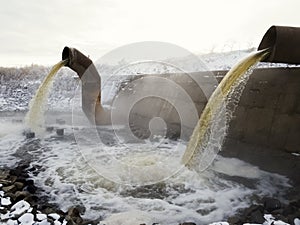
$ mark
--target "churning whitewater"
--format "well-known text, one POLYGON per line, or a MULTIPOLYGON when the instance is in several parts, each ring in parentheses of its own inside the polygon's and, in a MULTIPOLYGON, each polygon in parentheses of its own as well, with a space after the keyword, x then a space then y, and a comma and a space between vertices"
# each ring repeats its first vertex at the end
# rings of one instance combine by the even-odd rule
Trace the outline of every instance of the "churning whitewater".
MULTIPOLYGON (((74 205, 83 205, 86 209, 84 217, 96 219, 100 216, 106 220, 108 224, 118 224, 117 221, 154 222, 165 224, 172 224, 188 220, 192 220, 199 223, 207 223, 221 220, 225 217, 234 214, 238 209, 246 207, 258 196, 269 196, 273 195, 284 197, 284 190, 289 189, 288 181, 285 177, 265 172, 251 165, 236 159, 223 158, 218 156, 211 167, 207 170, 201 173, 185 168, 176 176, 169 179, 164 182, 146 186, 132 186, 120 185, 103 178, 88 165, 79 151, 70 125, 63 125, 66 129, 64 139, 60 138, 52 133, 47 134, 42 140, 23 141, 22 131, 23 126, 11 122, 11 118, 2 118, 1 123, 5 121, 12 126, 10 131, 1 130, 2 137, 0 142, 1 150, 1 162, 8 165, 21 159, 19 158, 14 159, 12 152, 16 155, 30 158, 32 167, 41 168, 41 172, 32 176, 37 186, 41 187, 50 196, 52 201, 59 204, 63 211, 74 205), (121 217, 114 223, 108 221, 114 221, 117 216, 121 217), (237 177, 242 178, 243 182, 237 181, 237 177), (134 217, 139 213, 139 218, 134 217), (9 146, 13 142, 13 148, 9 146)), ((168 150, 174 148, 174 143, 170 142, 165 145, 168 150)), ((180 157, 174 157, 173 160, 180 160, 180 157)), ((57 123, 52 126, 59 126, 57 123)))
MULTIPOLYGON (((44 133, 43 138, 25 139, 22 133, 26 127, 22 122, 24 114, 7 111, 2 114, 0 123, 7 126, 0 126, 0 158, 2 166, 12 166, 20 160, 27 160, 33 168, 41 168, 38 174, 32 174, 33 181, 50 196, 52 202, 57 203, 63 211, 74 205, 84 206, 85 210, 84 217, 95 219, 100 217, 104 219, 103 224, 109 225, 120 224, 120 221, 125 221, 129 224, 153 223, 168 224, 174 224, 191 220, 197 223, 208 223, 221 220, 226 217, 235 213, 239 209, 247 207, 259 196, 271 196, 275 195, 279 198, 283 197, 289 186, 288 178, 263 171, 258 168, 237 159, 220 157, 214 154, 212 159, 209 151, 219 150, 224 136, 217 137, 223 124, 226 130, 227 122, 220 122, 220 116, 232 117, 232 111, 226 111, 231 104, 221 104, 220 99, 232 100, 233 85, 240 93, 250 75, 249 68, 261 59, 261 55, 254 54, 254 59, 238 75, 246 75, 236 83, 231 83, 218 99, 217 107, 209 106, 214 115, 206 115, 205 120, 209 126, 205 127, 200 123, 195 127, 205 134, 208 128, 210 137, 204 139, 202 134, 189 142, 182 140, 174 140, 164 139, 159 146, 159 152, 153 148, 152 143, 129 143, 125 145, 119 144, 120 140, 114 139, 115 130, 108 126, 98 126, 108 145, 101 145, 101 152, 88 146, 86 150, 83 145, 78 148, 78 140, 74 135, 74 131, 83 133, 87 130, 81 125, 75 126, 71 119, 81 110, 79 105, 76 112, 65 109, 46 113, 44 128, 63 128, 65 136, 59 136, 50 129, 44 133), (113 157, 124 163, 118 164, 109 163, 110 167, 106 169, 106 174, 100 174, 90 165, 92 159, 105 163, 105 153, 113 153, 113 157), (199 156, 201 160, 212 160, 207 164, 201 164, 198 170, 197 163, 199 156), (126 170, 126 165, 132 165, 137 170, 126 170), (161 182, 147 184, 150 178, 161 182), (208 159, 200 156, 208 151, 208 159), (201 145, 214 147, 206 150, 201 145), (177 171, 173 176, 169 176, 170 171, 177 171), (119 183, 105 177, 114 177, 119 183), (211 143, 204 143, 204 141, 214 141, 211 143), (131 185, 143 183, 148 185, 131 185), (128 181, 129 186, 123 182, 128 181), (182 166, 187 163, 188 167, 182 166)), ((63 79, 56 79, 53 87, 69 87, 71 76, 67 76, 63 79)), ((70 101, 77 102, 71 97, 70 91, 62 94, 70 101)))

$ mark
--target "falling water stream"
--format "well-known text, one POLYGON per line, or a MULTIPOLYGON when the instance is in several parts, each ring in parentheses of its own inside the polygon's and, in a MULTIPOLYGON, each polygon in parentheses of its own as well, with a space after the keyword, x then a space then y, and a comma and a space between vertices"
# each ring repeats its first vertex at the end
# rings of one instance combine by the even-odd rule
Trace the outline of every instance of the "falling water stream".
MULTIPOLYGON (((237 159, 230 159, 217 156, 226 133, 221 129, 226 129, 243 90, 255 64, 259 62, 266 54, 263 50, 251 55, 243 60, 227 73, 209 100, 204 110, 189 142, 171 140, 166 142, 160 151, 164 151, 168 157, 165 163, 170 167, 185 165, 175 176, 156 184, 135 186, 124 185, 112 182, 104 178, 93 170, 79 152, 74 138, 72 125, 64 124, 65 134, 64 139, 58 139, 49 133, 42 139, 27 142, 30 148, 22 147, 23 143, 15 142, 21 138, 10 132, 10 136, 6 135, 6 140, 0 141, 0 150, 13 143, 18 152, 27 151, 31 156, 33 167, 42 167, 38 174, 33 176, 35 183, 51 196, 51 200, 56 203, 64 210, 74 205, 83 205, 86 209, 84 217, 91 218, 103 217, 106 225, 151 223, 170 224, 176 224, 188 221, 192 221, 202 224, 220 220, 234 213, 241 208, 249 206, 256 196, 264 196, 281 195, 288 187, 287 178, 274 174, 268 173, 237 159), (173 150, 178 142, 187 147, 185 151, 176 155, 173 150), (240 177, 243 182, 236 181, 236 177, 240 177)), ((39 88, 30 104, 30 109, 26 116, 26 121, 32 130, 39 130, 43 123, 44 106, 56 72, 67 63, 62 61, 54 66, 39 88)), ((135 158, 132 149, 141 149, 140 144, 131 143, 129 149, 116 146, 105 146, 109 152, 118 151, 122 154, 129 153, 124 159, 136 165, 146 175, 160 176, 166 172, 162 170, 147 172, 145 163, 132 162, 135 158)), ((143 160, 153 164, 153 169, 158 168, 155 164, 160 156, 150 152, 143 155, 143 160)), ((103 127, 102 133, 105 135, 110 133, 109 127, 103 127)), ((139 177, 142 172, 136 171, 131 176, 137 175, 136 179, 144 179, 139 177)), ((102 156, 93 152, 94 158, 102 156)), ((120 169, 111 167, 109 172, 120 169)), ((125 176, 124 179, 131 179, 125 176)), ((80 131, 80 127, 75 128, 80 131)))
POLYGON ((66 65, 68 60, 63 60, 53 66, 49 73, 42 82, 35 94, 29 105, 29 110, 25 118, 26 124, 32 131, 36 132, 40 132, 42 127, 44 123, 44 114, 45 108, 47 101, 48 96, 54 81, 55 76, 60 69, 64 66, 66 65))
MULTIPOLYGON (((200 156, 203 156, 203 152, 207 152, 206 148, 208 147, 213 128, 213 124, 220 122, 220 116, 225 116, 222 124, 220 125, 226 126, 231 119, 233 113, 238 103, 239 99, 248 79, 252 72, 251 69, 254 65, 261 61, 268 53, 265 49, 252 54, 242 60, 231 69, 226 75, 213 93, 203 111, 195 128, 182 158, 182 163, 190 167, 197 167, 198 160, 200 156), (230 103, 234 106, 227 107, 230 103), (225 114, 220 114, 220 112, 224 112, 225 109, 225 114)), ((45 108, 45 104, 55 76, 59 69, 67 64, 67 60, 63 60, 53 66, 53 67, 40 86, 30 103, 29 111, 26 116, 26 122, 33 131, 38 131, 44 121, 43 116, 45 108)), ((213 141, 219 144, 214 152, 213 150, 212 156, 216 151, 220 150, 224 136, 219 135, 218 139, 213 141)), ((206 162, 199 168, 205 169, 209 166, 214 157, 210 158, 208 157, 206 162)), ((227 135, 225 131, 223 135, 227 135)))
POLYGON ((231 119, 232 119, 233 113, 239 101, 240 97, 250 75, 252 74, 254 66, 268 55, 267 50, 261 50, 248 56, 237 64, 227 73, 210 98, 200 117, 200 118, 194 130, 182 159, 182 163, 188 167, 203 170, 207 168, 210 165, 216 154, 222 147, 222 142, 226 134, 226 130, 220 134, 214 136, 213 132, 217 132, 221 129, 227 126, 231 119), (200 162, 204 165, 199 165, 199 160, 207 151, 209 156, 204 156, 205 161, 200 162), (210 151, 206 148, 213 142, 217 144, 209 148, 216 148, 210 151), (217 123, 220 126, 216 126, 217 123))

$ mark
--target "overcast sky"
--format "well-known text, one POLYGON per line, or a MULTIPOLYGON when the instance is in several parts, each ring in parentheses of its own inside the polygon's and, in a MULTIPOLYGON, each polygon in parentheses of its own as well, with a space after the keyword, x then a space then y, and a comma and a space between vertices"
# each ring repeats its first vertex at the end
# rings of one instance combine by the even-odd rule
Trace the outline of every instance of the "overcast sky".
POLYGON ((192 52, 197 53, 215 51, 224 51, 234 49, 243 49, 248 47, 257 46, 266 30, 272 25, 300 26, 300 0, 183 0, 179 1, 171 0, 73 0, 66 1, 58 0, 0 0, 1 4, 0 11, 0 23, 1 27, 0 40, 0 66, 16 66, 34 64, 52 65, 59 61, 63 47, 67 45, 77 48, 95 60, 110 51, 117 47, 135 42, 146 41, 162 41, 172 43, 187 49, 192 52))

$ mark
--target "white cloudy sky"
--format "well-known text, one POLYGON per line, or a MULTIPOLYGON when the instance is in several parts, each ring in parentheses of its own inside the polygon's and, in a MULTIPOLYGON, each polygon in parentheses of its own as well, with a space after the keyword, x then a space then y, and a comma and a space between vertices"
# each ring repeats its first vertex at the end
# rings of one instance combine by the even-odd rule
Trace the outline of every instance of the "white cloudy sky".
POLYGON ((272 25, 300 26, 300 0, 179 0, 85 0, 8 0, 0 0, 0 23, 1 27, 0 40, 0 66, 10 66, 32 64, 42 64, 51 65, 60 60, 62 48, 66 45, 75 47, 95 59, 115 48, 130 43, 142 41, 162 41, 176 44, 195 53, 214 51, 224 51, 232 49, 240 49, 257 46, 265 31, 272 25))

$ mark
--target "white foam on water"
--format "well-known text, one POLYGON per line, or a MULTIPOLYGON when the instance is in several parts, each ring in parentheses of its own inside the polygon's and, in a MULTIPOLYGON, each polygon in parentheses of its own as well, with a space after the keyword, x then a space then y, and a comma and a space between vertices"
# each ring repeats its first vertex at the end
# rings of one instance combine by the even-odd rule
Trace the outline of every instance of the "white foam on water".
MULTIPOLYGON (((102 174, 95 171, 84 159, 72 134, 72 127, 65 125, 65 137, 57 138, 54 133, 48 134, 40 141, 40 149, 28 149, 32 156, 32 166, 38 165, 42 167, 37 175, 32 175, 35 183, 51 196, 51 201, 55 202, 65 211, 70 207, 76 205, 82 205, 86 208, 85 217, 92 219, 102 217, 107 224, 121 224, 121 221, 130 224, 152 223, 169 224, 177 224, 181 222, 192 221, 196 223, 206 223, 220 221, 227 216, 233 214, 239 209, 253 204, 255 195, 260 196, 275 196, 279 199, 289 187, 287 178, 282 176, 265 172, 240 160, 224 158, 219 156, 208 170, 200 173, 183 168, 180 172, 161 183, 147 186, 131 186, 118 184, 104 178, 102 174), (251 183, 250 187, 247 183, 251 183)), ((115 176, 122 181, 132 179, 130 183, 138 181, 147 182, 150 176, 160 181, 180 166, 180 149, 175 154, 171 150, 175 147, 174 143, 168 142, 161 154, 146 151, 138 152, 141 147, 137 144, 132 144, 131 148, 106 146, 107 153, 111 150, 116 153, 122 163, 111 164, 107 171, 111 177, 115 176), (142 169, 133 171, 122 170, 129 164, 142 169)), ((39 78, 27 76, 14 82, 10 80, 6 82, 7 86, 1 91, 0 107, 2 111, 24 110, 28 109, 28 101, 35 92, 39 84, 35 80, 41 80, 43 76, 39 75, 39 78), (21 84, 20 92, 14 91, 21 84)), ((28 141, 22 136, 23 124, 11 123, 11 118, 1 118, 0 135, 0 166, 13 166, 19 159, 11 155, 28 141)), ((78 80, 73 79, 71 75, 63 71, 58 82, 54 83, 54 91, 50 92, 49 106, 59 111, 69 110, 78 80)), ((116 93, 117 86, 109 85, 103 91, 103 95, 108 97, 105 101, 109 102, 114 96, 107 93, 116 93)), ((224 60, 214 60, 219 64, 224 65, 224 60)), ((44 76, 45 72, 38 71, 44 76)), ((90 154, 91 158, 96 155, 90 154)), ((183 141, 182 145, 187 145, 183 141)))
POLYGON ((258 167, 253 166, 242 161, 237 159, 228 158, 224 158, 221 160, 216 160, 214 164, 213 170, 220 173, 223 173, 230 176, 238 176, 242 177, 255 179, 259 179, 260 175, 261 175, 262 171, 259 170, 258 167))
POLYGON ((16 152, 17 148, 20 146, 24 139, 22 133, 24 129, 24 125, 20 123, 15 123, 11 121, 11 118, 1 118, 0 116, 0 125, 1 123, 0 130, 0 158, 1 166, 5 166, 10 167, 16 164, 17 160, 18 161, 12 154, 16 152))
POLYGON ((0 131, 0 138, 3 139, 4 139, 15 136, 19 134, 20 134, 20 130, 21 132, 24 127, 21 123, 14 123, 11 121, 8 120, 11 118, 0 118, 0 124, 1 122, 0 131))
POLYGON ((173 142, 165 142, 169 144, 164 144, 157 148, 153 147, 153 143, 135 144, 117 145, 113 147, 100 145, 98 148, 88 148, 84 149, 81 145, 80 149, 88 163, 92 167, 100 174, 106 178, 111 180, 117 183, 133 185, 142 185, 154 183, 165 180, 174 174, 183 167, 178 159, 180 158, 185 148, 185 145, 178 146, 173 142))
POLYGON ((151 224, 154 219, 149 214, 142 211, 136 210, 135 210, 127 212, 119 213, 114 214, 105 220, 101 222, 100 221, 100 225, 123 225, 142 224, 151 224))
MULTIPOLYGON (((200 174, 185 168, 177 174, 161 183, 145 186, 131 186, 118 184, 104 178, 87 164, 82 156, 72 135, 72 128, 65 125, 65 137, 61 139, 54 137, 53 132, 40 141, 42 147, 39 152, 32 152, 33 161, 32 166, 38 165, 42 166, 38 175, 33 176, 35 183, 51 196, 52 201, 58 204, 64 210, 75 205, 82 205, 86 208, 85 217, 95 219, 101 217, 109 224, 115 224, 122 220, 136 222, 140 221, 164 224, 180 223, 186 221, 193 221, 197 223, 208 223, 221 220, 230 215, 234 214, 238 209, 246 207, 253 203, 253 196, 268 196, 275 195, 280 198, 288 187, 288 181, 285 177, 265 172, 240 160, 225 158, 218 156, 212 167, 200 174), (254 187, 249 187, 238 179, 230 179, 237 177, 249 181, 254 187), (144 213, 136 213, 140 211, 144 213)), ((136 165, 141 167, 154 165, 161 155, 154 155, 150 150, 148 157, 146 151, 142 153, 132 153, 121 158, 127 163, 134 161, 136 165), (139 159, 138 163, 134 159, 139 159)), ((180 155, 168 155, 169 165, 176 165, 176 162, 180 162, 180 155)), ((157 167, 156 174, 151 172, 156 167, 150 168, 151 175, 159 177, 166 172, 157 167)), ((150 174, 140 173, 138 179, 144 179, 150 174)), ((171 149, 175 145, 170 142, 165 146, 171 149)), ((110 168, 112 174, 120 167, 110 168)), ((118 151, 125 151, 121 147, 118 151)), ((125 173, 124 178, 129 175, 125 173)), ((138 149, 136 145, 134 149, 138 149)))
MULTIPOLYGON (((26 150, 32 157, 32 166, 42 166, 37 175, 32 175, 35 183, 51 196, 51 200, 56 203, 64 210, 75 205, 82 205, 86 208, 85 217, 95 219, 101 217, 109 224, 115 224, 118 220, 131 221, 135 218, 138 221, 150 221, 165 224, 177 223, 187 221, 192 221, 200 223, 206 223, 220 221, 226 217, 235 213, 238 209, 246 207, 253 203, 253 196, 284 196, 285 191, 288 187, 288 179, 282 176, 265 172, 256 167, 237 159, 225 158, 218 156, 211 167, 202 173, 198 173, 185 168, 181 169, 179 173, 161 183, 145 186, 134 186, 118 184, 104 178, 87 164, 73 136, 73 131, 71 126, 64 124, 65 134, 64 138, 58 138, 55 133, 49 133, 41 140, 38 149, 30 148, 26 150), (144 212, 137 217, 133 216, 139 211, 144 212), (249 187, 243 179, 253 185, 249 187)), ((155 177, 160 180, 172 171, 176 170, 180 165, 181 153, 185 149, 173 151, 179 142, 174 141, 164 142, 160 149, 161 154, 153 152, 145 147, 141 148, 140 144, 132 144, 126 147, 105 146, 107 152, 111 151, 123 164, 112 164, 108 171, 114 175, 123 176, 122 179, 135 179, 141 181, 147 181, 148 177, 155 177), (130 174, 125 171, 118 171, 128 164, 142 169, 130 174)), ((6 125, 0 128, 2 138, 0 139, 1 165, 12 165, 20 160, 11 155, 29 141, 22 135, 23 125, 19 123, 13 123, 11 118, 2 119, 1 123, 6 125)), ((180 143, 185 146, 185 142, 180 143)))

